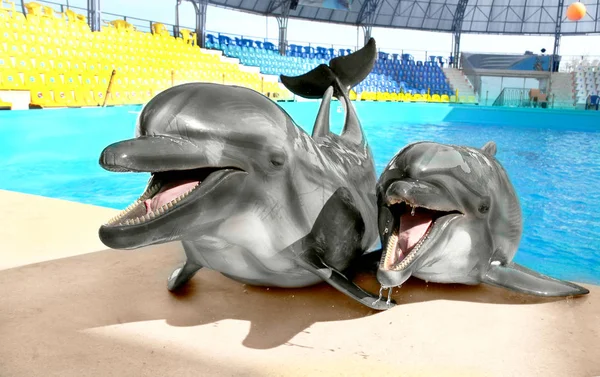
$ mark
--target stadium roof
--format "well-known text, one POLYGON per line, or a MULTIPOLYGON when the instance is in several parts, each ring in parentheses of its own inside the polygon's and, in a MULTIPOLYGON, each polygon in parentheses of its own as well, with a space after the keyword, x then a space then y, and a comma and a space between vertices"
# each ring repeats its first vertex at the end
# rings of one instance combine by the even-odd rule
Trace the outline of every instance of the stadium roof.
MULTIPOLYGON (((369 25, 374 27, 416 29, 433 31, 454 32, 455 21, 460 21, 460 15, 463 11, 462 24, 456 23, 463 33, 555 35, 559 0, 355 0, 350 3, 349 10, 330 9, 319 5, 319 0, 300 0, 297 8, 289 11, 289 18, 353 25, 369 25)), ((588 11, 582 20, 575 22, 566 19, 566 7, 576 0, 565 0, 563 6, 560 35, 600 33, 600 0, 582 0, 588 11)), ((209 5, 235 9, 258 14, 276 16, 282 13, 282 4, 290 0, 208 0, 209 5)))

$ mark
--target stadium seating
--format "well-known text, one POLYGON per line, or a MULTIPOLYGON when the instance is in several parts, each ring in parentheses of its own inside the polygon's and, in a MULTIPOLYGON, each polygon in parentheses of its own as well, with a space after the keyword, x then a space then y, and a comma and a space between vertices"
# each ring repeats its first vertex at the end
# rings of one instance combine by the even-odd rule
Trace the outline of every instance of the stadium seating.
POLYGON ((137 31, 129 24, 123 20, 114 21, 103 27, 101 32, 91 32, 84 16, 69 10, 57 16, 51 8, 34 3, 26 3, 27 16, 16 10, 14 3, 2 1, 10 7, 3 6, 0 15, 0 90, 29 90, 31 94, 31 105, 43 107, 88 106, 106 105, 139 104, 144 103, 157 93, 173 85, 193 81, 202 81, 246 86, 278 99, 289 99, 290 93, 273 77, 269 77, 242 66, 235 60, 223 59, 221 53, 201 49, 194 45, 195 35, 186 30, 182 31, 183 38, 173 38, 155 25, 156 34, 137 31))
POLYGON ((575 67, 574 76, 575 91, 576 103, 579 105, 584 105, 588 99, 588 96, 593 95, 598 95, 600 92, 600 65, 597 60, 590 63, 580 64, 575 67))
MULTIPOLYGON (((99 32, 91 32, 85 16, 69 10, 58 14, 51 7, 32 2, 26 3, 27 15, 21 13, 12 1, 2 0, 0 13, 0 90, 23 90, 31 92, 31 105, 42 107, 85 106, 139 104, 144 103, 159 92, 171 86, 192 81, 202 81, 244 86, 254 89, 276 99, 287 100, 293 96, 278 80, 278 74, 299 75, 335 57, 350 54, 352 50, 294 45, 290 45, 285 56, 280 55, 275 44, 242 38, 208 35, 205 49, 198 48, 195 33, 182 28, 178 37, 172 37, 162 24, 153 22, 150 33, 139 31, 125 20, 116 20, 106 23, 99 32)), ((416 61, 409 55, 388 54, 380 52, 373 72, 350 92, 351 100, 376 101, 436 102, 474 102, 473 98, 456 96, 441 68, 441 57, 431 57, 429 62, 416 61)))
MULTIPOLYGON (((361 83, 352 89, 357 99, 379 101, 449 102, 454 92, 441 68, 442 62, 441 57, 435 56, 430 57, 430 62, 415 61, 411 55, 407 54, 400 55, 380 52, 375 66, 372 73, 361 83)), ((271 74, 299 75, 321 64, 325 64, 334 57, 346 55, 353 52, 349 49, 340 49, 294 45, 290 45, 285 56, 279 54, 277 48, 274 44, 240 37, 231 37, 220 34, 216 36, 208 33, 206 40, 206 47, 221 50, 227 56, 239 58, 242 64, 259 67, 262 73, 271 74)), ((475 102, 473 98, 464 97, 464 102, 475 102)))

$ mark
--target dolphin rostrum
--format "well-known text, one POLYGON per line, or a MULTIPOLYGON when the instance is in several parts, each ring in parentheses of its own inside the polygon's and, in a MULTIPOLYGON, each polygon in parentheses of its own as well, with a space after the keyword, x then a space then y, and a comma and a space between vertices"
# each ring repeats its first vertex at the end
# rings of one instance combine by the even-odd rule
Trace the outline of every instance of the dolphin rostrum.
POLYGON ((375 303, 373 295, 361 289, 344 274, 352 262, 377 242, 376 176, 372 154, 348 95, 348 89, 365 78, 372 69, 376 53, 375 41, 371 40, 365 47, 349 56, 333 59, 329 66, 322 65, 299 77, 282 77, 282 81, 295 94, 306 97, 323 97, 311 136, 304 132, 280 106, 260 93, 247 88, 208 83, 188 83, 167 89, 150 100, 141 111, 136 128, 136 138, 115 143, 105 148, 100 157, 100 164, 106 170, 118 172, 150 172, 151 176, 147 187, 138 200, 99 229, 99 237, 110 248, 127 249, 181 240, 186 256, 185 264, 173 271, 168 280, 168 290, 173 291, 187 283, 202 266, 215 270, 232 279, 246 284, 282 287, 303 287, 325 281, 343 293, 372 308, 383 310, 390 306, 375 303), (334 94, 346 108, 345 126, 340 136, 329 132, 329 108, 334 94))
POLYGON ((394 156, 377 182, 378 220, 382 249, 381 255, 377 252, 367 253, 364 258, 379 260, 377 278, 383 289, 401 285, 411 276, 430 282, 475 284, 484 283, 532 295, 545 296, 566 296, 588 294, 588 289, 572 283, 555 279, 528 269, 512 261, 517 251, 522 233, 522 216, 517 194, 505 170, 496 158, 496 144, 490 141, 481 149, 423 141, 407 145, 394 156))

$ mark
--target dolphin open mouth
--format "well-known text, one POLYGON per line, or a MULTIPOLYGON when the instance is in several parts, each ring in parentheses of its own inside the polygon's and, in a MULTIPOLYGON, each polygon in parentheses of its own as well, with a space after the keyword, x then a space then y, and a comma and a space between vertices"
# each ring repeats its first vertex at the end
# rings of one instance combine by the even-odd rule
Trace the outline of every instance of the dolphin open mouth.
POLYGON ((442 227, 455 217, 462 215, 460 211, 440 211, 416 205, 412 205, 402 200, 393 200, 387 207, 391 214, 393 219, 388 228, 389 236, 384 247, 380 263, 380 269, 390 271, 400 271, 406 269, 422 252, 426 245, 427 241, 439 234, 442 227))
MULTIPOLYGON (((139 225, 164 216, 184 206, 197 195, 202 195, 214 189, 230 175, 244 170, 232 167, 222 168, 215 168, 211 167, 188 170, 182 170, 159 172, 152 173, 152 176, 145 190, 138 199, 106 223, 104 227, 119 227, 139 225)), ((108 170, 116 171, 128 171, 115 165, 108 170)))

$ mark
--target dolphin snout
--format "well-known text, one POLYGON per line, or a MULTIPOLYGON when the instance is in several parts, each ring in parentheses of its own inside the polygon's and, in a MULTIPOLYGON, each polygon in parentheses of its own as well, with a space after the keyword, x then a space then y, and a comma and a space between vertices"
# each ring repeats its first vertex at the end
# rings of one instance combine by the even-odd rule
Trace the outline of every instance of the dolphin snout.
POLYGON ((386 198, 388 203, 392 203, 402 201, 412 204, 417 204, 421 202, 424 197, 435 195, 441 195, 441 190, 433 185, 421 181, 410 179, 402 179, 404 180, 399 180, 391 184, 386 191, 386 198))
POLYGON ((386 201, 387 205, 391 205, 403 202, 415 207, 422 207, 434 210, 451 212, 452 211, 461 211, 462 206, 454 200, 452 196, 448 194, 444 188, 421 180, 407 178, 393 182, 386 191, 386 201))

